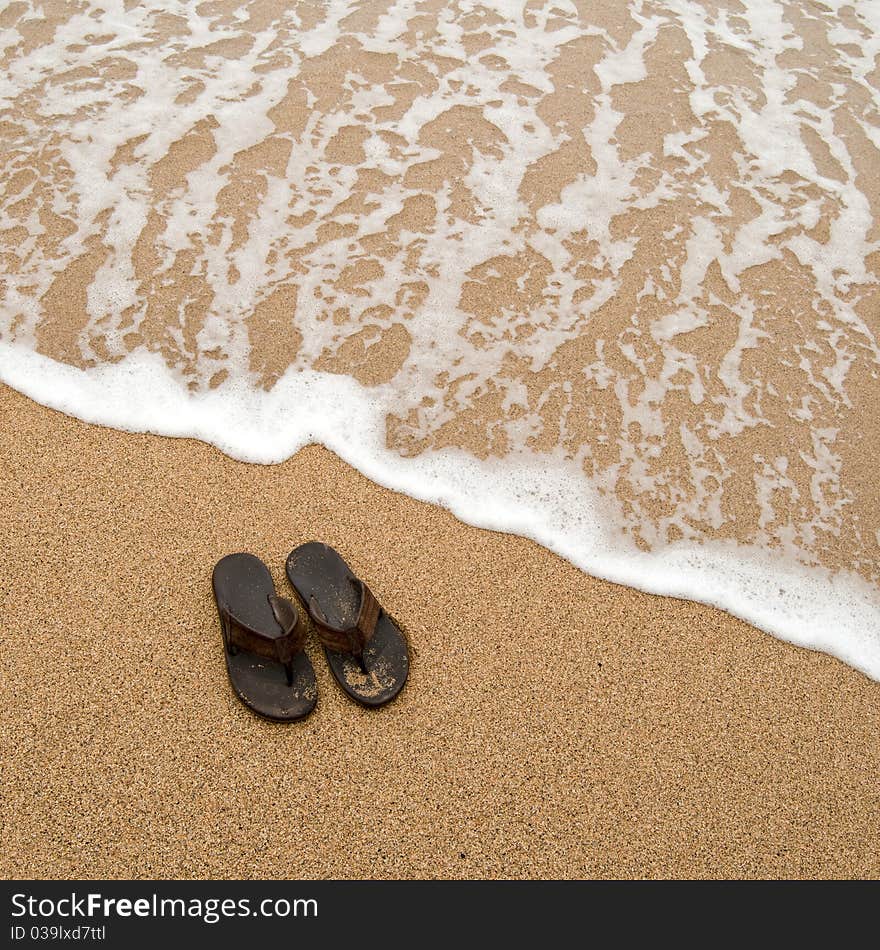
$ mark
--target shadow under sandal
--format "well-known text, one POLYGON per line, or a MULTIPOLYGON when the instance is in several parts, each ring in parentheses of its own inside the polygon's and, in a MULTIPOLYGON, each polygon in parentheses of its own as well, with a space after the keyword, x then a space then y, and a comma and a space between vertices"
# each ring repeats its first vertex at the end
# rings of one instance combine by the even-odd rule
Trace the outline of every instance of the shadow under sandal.
POLYGON ((303 650, 308 629, 300 613, 291 601, 277 595, 270 572, 260 559, 251 554, 240 553, 226 556, 219 561, 213 570, 213 586, 222 628, 228 675, 235 692, 244 704, 263 717, 277 721, 294 721, 305 717, 314 710, 317 700, 317 688, 313 666, 303 650))
POLYGON ((393 699, 405 685, 409 669, 409 658, 406 637, 400 628, 381 606, 365 583, 355 576, 341 556, 330 546, 316 542, 310 542, 295 549, 288 557, 286 567, 289 580, 306 606, 324 648, 330 668, 341 687, 352 698, 368 707, 381 706, 393 699))

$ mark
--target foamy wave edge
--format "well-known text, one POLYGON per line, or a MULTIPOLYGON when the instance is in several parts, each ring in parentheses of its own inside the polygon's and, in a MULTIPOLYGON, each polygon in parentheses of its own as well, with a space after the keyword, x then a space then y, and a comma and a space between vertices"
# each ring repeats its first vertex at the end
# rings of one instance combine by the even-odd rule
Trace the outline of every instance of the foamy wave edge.
POLYGON ((207 393, 191 394, 182 387, 158 356, 141 354, 85 371, 59 363, 18 345, 0 342, 0 380, 35 401, 90 423, 126 431, 198 439, 241 461, 264 464, 280 463, 308 444, 321 443, 377 484, 445 508, 466 524, 532 539, 593 576, 650 593, 679 598, 718 607, 782 640, 836 657, 880 682, 880 598, 872 587, 855 573, 801 566, 766 551, 729 542, 677 543, 650 554, 608 533, 598 513, 602 498, 585 496, 591 490, 574 466, 555 457, 515 457, 485 463, 456 450, 434 451, 406 459, 385 448, 383 402, 348 377, 289 370, 269 393, 227 384, 207 393))

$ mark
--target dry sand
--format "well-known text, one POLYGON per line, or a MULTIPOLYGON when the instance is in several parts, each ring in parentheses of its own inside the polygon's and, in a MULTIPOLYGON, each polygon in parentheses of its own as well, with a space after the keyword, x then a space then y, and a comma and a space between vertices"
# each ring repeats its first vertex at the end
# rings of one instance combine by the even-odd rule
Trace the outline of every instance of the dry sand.
POLYGON ((33 877, 259 877, 880 876, 880 720, 879 685, 835 660, 782 643, 712 608, 642 594, 591 578, 531 542, 464 526, 447 512, 377 487, 322 448, 310 447, 280 466, 239 464, 202 443, 103 430, 55 413, 4 387, 0 392, 0 540, 3 875, 33 877), (320 697, 317 711, 303 724, 283 726, 260 721, 236 700, 227 681, 210 584, 213 562, 231 550, 252 550, 267 561, 284 593, 283 559, 292 546, 314 537, 337 546, 408 629, 414 659, 410 681, 398 700, 379 712, 364 711, 343 697, 312 638, 307 646, 318 673, 320 697))

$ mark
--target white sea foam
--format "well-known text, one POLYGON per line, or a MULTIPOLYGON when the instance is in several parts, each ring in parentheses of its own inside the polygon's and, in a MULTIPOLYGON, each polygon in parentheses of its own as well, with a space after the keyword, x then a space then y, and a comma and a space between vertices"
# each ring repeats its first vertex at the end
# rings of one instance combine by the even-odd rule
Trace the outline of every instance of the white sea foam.
POLYGON ((797 3, 750 0, 719 6, 672 0, 593 10, 561 0, 521 5, 499 0, 451 5, 389 0, 384 9, 338 0, 324 4, 146 3, 83 0, 48 30, 37 2, 0 11, 3 196, 0 229, 5 266, 0 322, 0 379, 43 403, 98 424, 205 440, 244 461, 276 463, 310 442, 321 442, 379 483, 446 506, 469 523, 530 536, 591 573, 642 589, 715 604, 786 640, 829 652, 880 680, 880 529, 846 460, 861 438, 860 415, 880 410, 862 391, 880 372, 871 254, 876 254, 878 98, 869 78, 880 54, 880 5, 835 1, 805 13, 797 3), (454 432, 479 427, 471 455, 454 432), (844 569, 827 570, 842 548, 844 569))

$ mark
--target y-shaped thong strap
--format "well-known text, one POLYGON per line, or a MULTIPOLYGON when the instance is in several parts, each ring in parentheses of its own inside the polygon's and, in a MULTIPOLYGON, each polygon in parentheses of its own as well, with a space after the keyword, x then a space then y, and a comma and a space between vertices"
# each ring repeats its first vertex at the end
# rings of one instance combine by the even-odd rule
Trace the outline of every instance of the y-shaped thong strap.
POLYGON ((363 651, 375 632, 381 610, 381 606, 366 584, 358 578, 348 578, 359 594, 360 604, 356 621, 353 626, 345 627, 336 626, 329 621, 313 594, 310 599, 309 609, 318 634, 323 644, 332 651, 353 654, 363 665, 362 658, 363 651))
POLYGON ((225 607, 221 608, 224 637, 228 651, 234 655, 241 649, 278 662, 284 666, 289 686, 293 684, 293 659, 304 646, 307 630, 299 612, 289 600, 273 594, 267 596, 275 619, 282 631, 280 636, 271 636, 244 623, 225 607))

